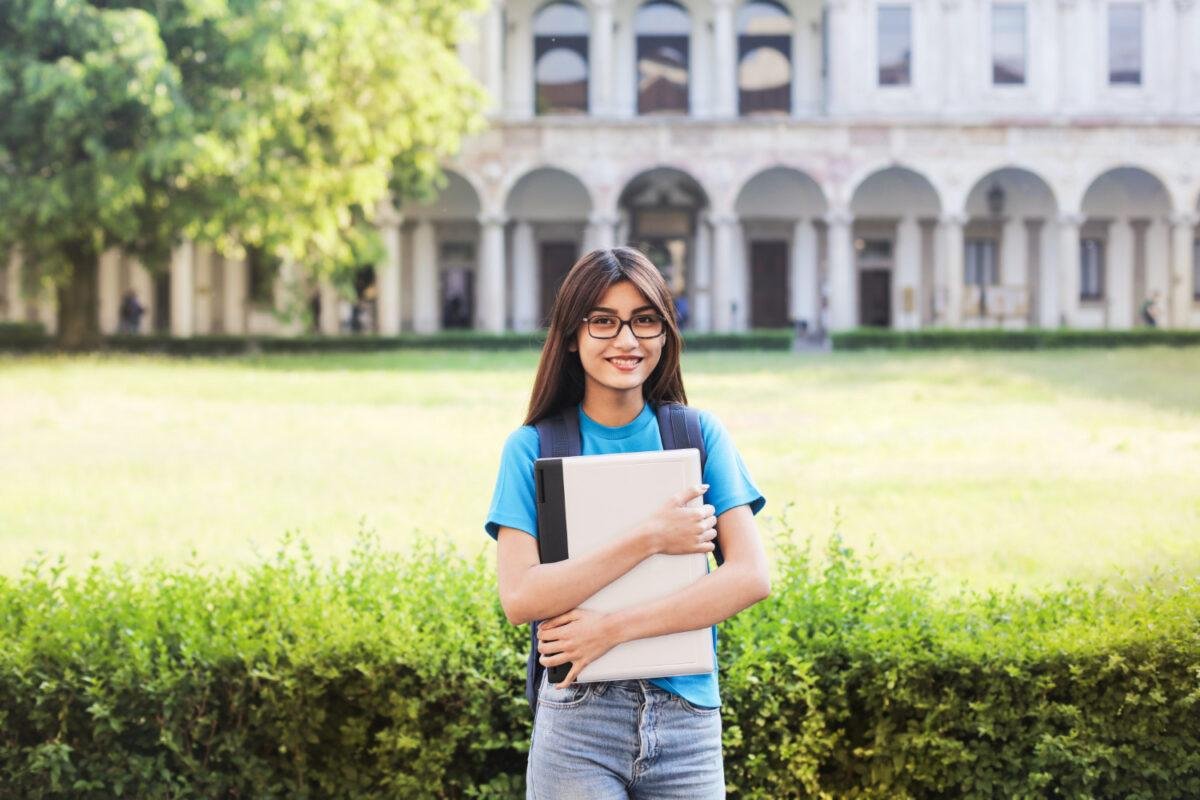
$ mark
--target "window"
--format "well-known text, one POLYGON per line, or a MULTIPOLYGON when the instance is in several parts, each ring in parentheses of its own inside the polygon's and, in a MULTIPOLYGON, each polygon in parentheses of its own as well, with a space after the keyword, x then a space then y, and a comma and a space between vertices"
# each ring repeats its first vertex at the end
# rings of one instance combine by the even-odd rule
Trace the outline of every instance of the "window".
POLYGON ((880 86, 911 84, 912 36, 911 27, 911 8, 907 5, 879 5, 878 10, 878 82, 880 86))
POLYGON ((588 111, 588 43, 589 23, 587 14, 583 7, 573 2, 552 2, 542 8, 534 17, 535 101, 537 114, 580 114, 588 111))
POLYGON ((781 113, 791 113, 791 43, 793 24, 790 14, 783 6, 769 0, 752 0, 740 8, 737 19, 738 39, 738 60, 739 113, 743 115, 781 113))
POLYGON ((1101 239, 1085 238, 1081 240, 1081 267, 1080 300, 1098 300, 1103 298, 1104 292, 1104 244, 1101 239))
POLYGON ((639 114, 686 114, 688 110, 689 37, 691 24, 687 11, 681 6, 669 0, 651 0, 642 5, 635 14, 637 99, 639 114))
POLYGON ((1109 83, 1113 85, 1120 84, 1140 85, 1142 64, 1142 9, 1139 3, 1112 3, 1108 7, 1109 83))
POLYGON ((1022 85, 1026 83, 1026 28, 1025 7, 1023 3, 994 4, 992 11, 992 79, 994 85, 1022 85))
POLYGON ((964 265, 964 280, 966 285, 992 286, 999 284, 997 265, 997 244, 995 239, 988 238, 972 239, 965 240, 964 265))

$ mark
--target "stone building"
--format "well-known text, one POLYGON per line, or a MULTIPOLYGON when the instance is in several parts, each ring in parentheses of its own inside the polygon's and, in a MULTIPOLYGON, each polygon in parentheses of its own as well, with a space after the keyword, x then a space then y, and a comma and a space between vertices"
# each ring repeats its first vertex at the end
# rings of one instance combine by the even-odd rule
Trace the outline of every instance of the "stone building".
MULTIPOLYGON (((1162 327, 1200 327, 1200 9, 1193 0, 746 0, 592 0, 587 3, 504 0, 470 22, 475 35, 459 47, 462 59, 493 97, 490 126, 446 165, 449 182, 436 201, 380 215, 388 258, 364 272, 360 288, 366 330, 430 332, 446 327, 529 331, 541 325, 562 275, 589 248, 628 242, 649 253, 688 308, 687 328, 719 332, 800 324, 807 328, 1054 327, 1125 329, 1140 326, 1143 302, 1153 296, 1162 327)), ((186 245, 157 283, 114 253, 102 265, 101 321, 113 330, 122 288, 141 285, 160 325, 181 334, 281 330, 269 310, 287 296, 288 271, 272 287, 253 279, 254 270, 186 245)), ((326 333, 347 329, 344 302, 338 314, 320 314, 326 333)), ((325 310, 339 306, 331 286, 311 287, 325 310)))

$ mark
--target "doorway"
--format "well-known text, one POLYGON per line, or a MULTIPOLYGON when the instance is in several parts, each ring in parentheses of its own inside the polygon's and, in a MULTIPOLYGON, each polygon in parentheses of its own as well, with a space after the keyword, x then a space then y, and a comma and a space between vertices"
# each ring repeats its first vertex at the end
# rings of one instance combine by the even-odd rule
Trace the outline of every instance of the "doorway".
POLYGON ((750 259, 751 267, 751 328, 772 328, 789 327, 788 310, 789 287, 788 282, 788 246, 785 240, 751 241, 750 259))
POLYGON ((578 257, 578 248, 576 242, 566 241, 543 241, 540 245, 540 284, 541 294, 540 327, 547 327, 549 323, 549 316, 559 288, 578 257))

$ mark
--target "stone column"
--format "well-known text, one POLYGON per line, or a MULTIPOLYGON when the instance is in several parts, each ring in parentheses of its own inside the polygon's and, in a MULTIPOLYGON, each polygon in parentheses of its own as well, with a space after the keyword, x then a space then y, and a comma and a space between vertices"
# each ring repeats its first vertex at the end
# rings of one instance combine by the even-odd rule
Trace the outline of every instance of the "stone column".
POLYGON ((1121 217, 1111 222, 1109 227, 1108 244, 1103 276, 1106 313, 1106 328, 1124 330, 1133 326, 1135 300, 1133 293, 1135 258, 1135 241, 1133 229, 1129 219, 1121 217))
POLYGON ((750 253, 744 227, 739 220, 735 220, 733 227, 733 257, 731 262, 733 279, 732 281, 735 315, 734 329, 738 331, 746 331, 750 329, 751 317, 749 304, 751 275, 750 253))
POLYGON ((318 288, 320 299, 320 311, 319 330, 322 335, 338 335, 341 331, 341 299, 334 283, 328 276, 323 276, 319 279, 318 288))
POLYGON ((850 85, 851 72, 854 63, 851 58, 853 49, 850 45, 850 36, 854 33, 848 23, 849 0, 826 0, 825 7, 826 30, 824 40, 828 51, 825 55, 827 70, 822 91, 821 105, 826 114, 837 116, 846 110, 851 96, 850 85))
MULTIPOLYGON (((194 308, 193 315, 194 332, 200 334, 208 334, 212 332, 212 273, 213 251, 211 246, 206 244, 197 244, 193 263, 194 297, 194 308)), ((277 302, 276 307, 281 308, 277 302)))
POLYGON ((1059 218, 1058 224, 1059 232, 1057 273, 1059 289, 1059 307, 1061 324, 1067 327, 1075 325, 1078 317, 1081 269, 1080 229, 1085 219, 1081 213, 1062 213, 1059 218))
POLYGON ((528 332, 537 330, 540 305, 540 283, 538 279, 539 267, 533 226, 529 221, 521 220, 516 222, 513 228, 512 250, 513 298, 513 327, 515 331, 528 332))
POLYGON ((590 98, 589 111, 592 116, 609 116, 613 111, 613 12, 613 0, 593 0, 590 4, 592 24, 590 42, 591 49, 589 70, 590 88, 590 98))
POLYGON ((713 19, 715 87, 716 95, 713 106, 714 116, 725 118, 736 116, 738 112, 736 86, 736 34, 734 28, 734 13, 733 0, 713 0, 713 19))
POLYGON ((505 101, 509 116, 514 119, 530 119, 534 113, 534 87, 532 34, 530 14, 532 4, 522 9, 520 18, 514 18, 516 13, 508 15, 508 23, 506 32, 508 45, 505 72, 507 83, 505 90, 505 101))
POLYGON ((386 252, 384 261, 376 266, 378 285, 377 305, 379 334, 386 336, 398 336, 401 329, 401 248, 400 233, 403 217, 394 208, 389 198, 383 202, 378 219, 379 230, 386 252))
MULTIPOLYGON (((1170 231, 1167 219, 1160 216, 1153 217, 1145 230, 1145 289, 1147 297, 1157 292, 1159 313, 1158 317, 1159 327, 1165 327, 1170 316, 1169 302, 1170 292, 1170 231)), ((1133 310, 1135 316, 1143 298, 1137 296, 1133 310)))
POLYGON ((47 334, 56 336, 58 329, 58 310, 57 293, 52 289, 43 288, 39 293, 36 310, 38 320, 47 334))
POLYGON ((692 284, 692 302, 691 313, 693 330, 707 332, 713 330, 712 257, 712 229, 707 212, 700 212, 697 222, 695 255, 693 265, 695 278, 692 284))
POLYGON ((223 317, 224 329, 227 334, 245 334, 247 329, 246 321, 248 290, 248 266, 246 261, 227 257, 224 262, 223 288, 224 296, 223 300, 224 308, 223 317))
POLYGON ((793 229, 790 271, 790 287, 789 318, 794 324, 796 320, 804 320, 807 325, 807 330, 810 334, 817 329, 817 307, 819 287, 817 285, 817 239, 815 227, 811 218, 800 218, 794 224, 793 229))
POLYGON ((195 334, 194 317, 194 266, 195 246, 193 242, 186 240, 173 249, 170 266, 171 324, 171 335, 179 337, 189 337, 195 334))
POLYGON ((852 234, 853 216, 848 209, 835 209, 826 214, 828 259, 829 263, 829 330, 836 331, 851 329, 857 325, 858 317, 857 286, 852 234))
POLYGON ((1187 327, 1193 302, 1193 295, 1197 288, 1193 286, 1194 274, 1193 262, 1194 256, 1194 243, 1196 236, 1197 215, 1193 213, 1175 214, 1170 220, 1171 230, 1171 274, 1169 280, 1170 291, 1161 299, 1160 306, 1164 314, 1168 318, 1170 327, 1187 327))
POLYGON ((151 272, 140 261, 130 260, 130 287, 136 294, 144 309, 144 313, 141 318, 138 329, 141 334, 154 333, 155 301, 154 280, 151 272))
POLYGON ((586 252, 595 249, 610 249, 615 246, 617 237, 617 229, 620 223, 618 217, 606 215, 593 214, 588 217, 584 248, 586 252))
POLYGON ((943 324, 948 327, 960 327, 962 320, 962 311, 964 288, 964 252, 963 227, 967 218, 963 213, 943 214, 939 221, 942 244, 939 254, 942 264, 938 271, 942 278, 946 303, 943 324))
POLYGON ((107 335, 115 334, 118 330, 120 318, 119 309, 121 300, 120 279, 121 251, 114 247, 105 251, 99 256, 97 281, 98 299, 98 320, 101 333, 107 335))
POLYGON ((504 27, 504 0, 490 0, 485 16, 484 27, 484 42, 486 73, 485 78, 486 82, 485 87, 490 98, 489 111, 494 114, 501 114, 504 108, 504 61, 503 57, 504 27))
MULTIPOLYGON (((1002 230, 1000 249, 999 280, 1002 287, 1020 287, 1027 295, 1029 286, 1028 265, 1028 249, 1026 225, 1023 219, 1014 215, 1005 220, 1002 230)), ((1010 308, 1002 325, 1013 326, 1015 317, 1010 308)), ((1025 303, 1028 308, 1028 296, 1025 303)))
POLYGON ((893 289, 893 309, 896 329, 907 330, 920 328, 920 304, 921 231, 915 215, 907 214, 900 219, 896 232, 896 285, 893 289), (909 305, 904 307, 907 296, 909 305))
POLYGON ((505 264, 504 217, 498 214, 480 214, 478 220, 481 227, 479 271, 476 287, 477 320, 481 330, 496 333, 503 332, 505 328, 505 264))
POLYGON ((413 257, 414 261, 413 286, 413 327, 415 332, 424 334, 436 332, 440 328, 441 318, 438 294, 438 259, 435 229, 430 219, 420 219, 416 225, 413 238, 413 257))
POLYGON ((736 218, 730 214, 717 214, 712 216, 713 234, 712 287, 712 330, 719 332, 730 332, 736 329, 734 306, 736 299, 734 288, 734 253, 736 229, 736 218))
POLYGON ((1038 315, 1034 322, 1038 326, 1044 328, 1053 328, 1059 325, 1061 296, 1059 286, 1061 279, 1059 273, 1057 251, 1058 232, 1051 217, 1040 220, 1038 247, 1039 251, 1037 287, 1038 291, 1037 309, 1038 315))

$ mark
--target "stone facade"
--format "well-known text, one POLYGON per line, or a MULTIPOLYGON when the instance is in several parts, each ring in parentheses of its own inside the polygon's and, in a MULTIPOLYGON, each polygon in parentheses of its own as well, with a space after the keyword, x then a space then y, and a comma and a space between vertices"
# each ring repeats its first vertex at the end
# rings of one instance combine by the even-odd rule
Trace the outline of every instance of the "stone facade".
MULTIPOLYGON (((1141 325, 1143 301, 1153 298, 1162 327, 1200 327, 1200 47, 1200 11, 1191 0, 1028 0, 1024 2, 965 0, 779 2, 593 0, 585 4, 506 1, 473 19, 460 56, 492 96, 491 125, 446 166, 449 182, 436 201, 379 216, 388 256, 360 288, 369 332, 394 333, 466 326, 488 331, 536 329, 566 269, 587 249, 629 242, 648 251, 686 304, 688 329, 720 331, 798 325, 808 330, 879 326, 1132 328, 1141 325)), ((170 303, 169 327, 174 333, 280 331, 269 306, 320 295, 324 333, 346 330, 347 305, 328 286, 312 287, 287 271, 270 297, 249 298, 245 266, 186 245, 151 299, 170 303)), ((153 288, 139 268, 111 255, 102 264, 101 324, 114 330, 116 299, 126 286, 153 288)))

